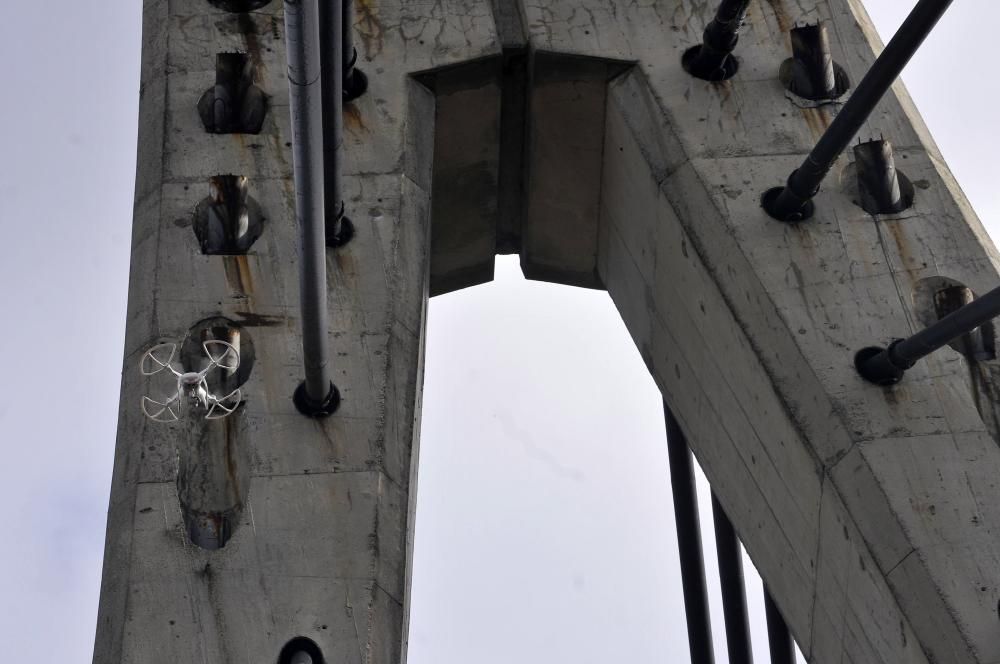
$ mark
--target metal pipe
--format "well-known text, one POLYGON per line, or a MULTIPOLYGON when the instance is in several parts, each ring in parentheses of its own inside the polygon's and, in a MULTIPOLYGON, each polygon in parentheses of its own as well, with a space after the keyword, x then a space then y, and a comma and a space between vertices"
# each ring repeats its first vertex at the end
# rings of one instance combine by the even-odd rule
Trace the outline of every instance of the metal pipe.
POLYGON ((795 664, 795 653, 793 641, 786 623, 765 584, 764 589, 764 600, 771 664, 795 664))
POLYGON ((902 192, 899 174, 896 169, 892 145, 888 140, 878 139, 856 145, 853 150, 855 159, 861 204, 866 211, 873 214, 886 214, 900 212, 908 207, 902 192))
POLYGON ((330 246, 341 246, 348 240, 352 230, 350 222, 346 220, 342 187, 344 74, 342 57, 344 34, 344 17, 342 0, 319 0, 323 137, 323 158, 326 242, 330 246))
POLYGON ((722 0, 714 18, 704 30, 702 44, 686 52, 682 63, 687 71, 695 77, 711 81, 730 79, 736 72, 737 64, 731 55, 738 42, 738 32, 745 18, 751 0, 722 0))
POLYGON ((343 28, 343 74, 344 88, 343 97, 345 102, 350 102, 364 94, 368 86, 367 76, 356 66, 358 55, 354 42, 353 33, 354 11, 354 0, 343 0, 342 10, 343 14, 342 24, 343 28))
POLYGON ((855 365, 858 371, 865 379, 880 385, 890 385, 899 381, 906 370, 910 368, 919 360, 960 337, 972 331, 1000 315, 1000 286, 949 314, 943 318, 906 339, 896 339, 887 348, 871 347, 859 351, 855 357, 855 365))
POLYGON ((297 226, 299 230, 300 256, 299 266, 300 286, 300 302, 305 380, 296 391, 294 401, 301 412, 313 416, 327 415, 333 412, 340 397, 331 380, 331 371, 328 363, 326 343, 328 324, 324 213, 323 138, 320 60, 319 7, 317 0, 284 0, 284 15, 288 68, 297 226))
POLYGON ((753 664, 753 660, 740 543, 730 521, 713 491, 712 502, 714 524, 727 643, 729 664, 753 664))
POLYGON ((692 664, 714 664, 714 655, 698 511, 697 498, 691 454, 681 427, 664 401, 668 453, 678 544, 688 637, 692 664))
POLYGON ((832 57, 828 32, 824 23, 794 27, 790 32, 794 64, 793 68, 792 91, 799 96, 812 100, 832 99, 838 97, 835 67, 832 57))
POLYGON ((292 655, 289 661, 289 664, 313 664, 313 660, 312 656, 308 653, 304 651, 298 651, 292 655))
POLYGON ((800 167, 791 174, 785 186, 772 189, 765 193, 761 203, 769 215, 781 221, 797 221, 808 219, 813 213, 812 198, 818 193, 821 183, 835 162, 867 120, 873 110, 952 2, 954 0, 920 0, 898 30, 800 167))

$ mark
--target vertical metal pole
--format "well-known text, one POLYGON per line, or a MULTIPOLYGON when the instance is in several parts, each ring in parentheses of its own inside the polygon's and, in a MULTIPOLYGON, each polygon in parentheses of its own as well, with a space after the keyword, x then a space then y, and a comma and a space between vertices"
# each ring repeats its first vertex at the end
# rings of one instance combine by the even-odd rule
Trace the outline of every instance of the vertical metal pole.
POLYGON ((771 664, 795 664, 794 642, 791 637, 789 630, 768 589, 765 584, 764 589, 764 598, 771 664))
POLYGON ((713 492, 712 497, 713 514, 720 578, 729 660, 729 664, 753 664, 753 660, 741 552, 741 546, 731 523, 713 492))
POLYGON ((318 0, 285 0, 284 7, 293 144, 292 148, 296 199, 296 212, 300 241, 300 308, 305 379, 296 392, 295 403, 303 413, 318 416, 332 413, 339 398, 331 380, 326 347, 328 324, 324 213, 324 176, 322 152, 323 147, 319 18, 318 0))
POLYGON ((353 33, 354 11, 354 0, 343 0, 342 10, 343 14, 342 24, 343 28, 343 76, 344 84, 343 93, 344 101, 350 102, 367 92, 368 82, 367 76, 356 66, 358 55, 354 42, 353 33))
POLYGON ((325 222, 328 235, 338 235, 344 211, 342 184, 343 111, 343 81, 344 73, 342 55, 344 49, 343 0, 319 0, 322 84, 324 196, 326 204, 325 222))
POLYGON ((665 401, 664 404, 668 453, 681 571, 689 645, 692 664, 714 664, 714 656, 697 501, 691 454, 685 436, 665 401))

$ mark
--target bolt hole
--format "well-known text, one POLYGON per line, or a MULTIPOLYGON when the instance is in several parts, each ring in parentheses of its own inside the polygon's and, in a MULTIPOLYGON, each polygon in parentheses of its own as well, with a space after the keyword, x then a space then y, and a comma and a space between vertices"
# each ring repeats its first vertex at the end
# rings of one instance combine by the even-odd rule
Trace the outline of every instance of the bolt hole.
POLYGON ((265 220, 259 205, 249 194, 249 180, 244 176, 230 175, 215 176, 209 179, 209 195, 198 204, 195 210, 193 229, 203 254, 210 255, 245 255, 262 233, 265 220))
POLYGON ((266 112, 266 94, 255 84, 256 68, 246 53, 219 53, 216 57, 216 84, 203 93, 198 103, 198 111, 206 132, 219 134, 238 133, 256 134, 261 131, 266 112))

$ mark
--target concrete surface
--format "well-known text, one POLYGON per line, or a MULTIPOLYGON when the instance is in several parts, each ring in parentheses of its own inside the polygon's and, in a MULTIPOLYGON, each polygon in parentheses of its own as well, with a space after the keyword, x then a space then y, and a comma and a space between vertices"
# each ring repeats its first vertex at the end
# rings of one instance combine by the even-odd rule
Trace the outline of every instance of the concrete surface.
POLYGON ((324 423, 305 420, 289 401, 300 376, 296 251, 280 2, 243 16, 222 12, 203 0, 145 1, 140 145, 122 405, 95 662, 271 661, 295 635, 314 639, 330 662, 405 662, 406 587, 416 467, 424 317, 428 295, 491 280, 493 254, 518 251, 527 277, 607 289, 809 662, 1000 663, 999 582, 1000 454, 995 437, 994 364, 947 348, 914 368, 899 386, 885 390, 862 382, 851 365, 855 350, 913 332, 930 320, 927 290, 941 278, 983 293, 998 282, 998 257, 900 85, 881 103, 865 130, 893 141, 899 166, 918 188, 912 209, 874 218, 853 202, 848 155, 839 162, 818 197, 816 218, 793 227, 772 220, 759 208, 760 193, 784 182, 840 107, 801 101, 783 89, 777 71, 791 53, 786 31, 798 21, 828 21, 834 57, 856 85, 881 46, 859 0, 753 1, 739 49, 740 71, 730 82, 708 83, 688 77, 679 64, 682 52, 697 43, 716 3, 669 0, 627 4, 608 0, 441 0, 433 4, 358 0, 354 27, 371 91, 345 110, 348 207, 359 233, 347 247, 329 253, 331 341, 344 406, 324 423), (244 386, 247 401, 225 436, 144 421, 139 410, 138 356, 157 341, 182 338, 198 320, 225 316, 253 342, 256 363, 244 386), (268 223, 247 256, 203 256, 190 225, 211 176, 243 174, 268 223), (214 81, 215 54, 231 49, 250 53, 270 106, 257 136, 206 134, 197 115, 197 99, 214 81), (239 517, 224 548, 209 551, 190 542, 178 489, 187 505, 198 500, 239 517), (200 434, 209 448, 184 454, 200 434))

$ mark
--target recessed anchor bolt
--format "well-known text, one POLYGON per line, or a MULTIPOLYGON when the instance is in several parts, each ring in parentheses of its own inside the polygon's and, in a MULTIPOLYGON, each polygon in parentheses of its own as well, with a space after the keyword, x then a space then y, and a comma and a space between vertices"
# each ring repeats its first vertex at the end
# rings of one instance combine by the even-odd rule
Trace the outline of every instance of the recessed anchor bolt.
POLYGON ((790 32, 793 57, 782 64, 779 74, 779 78, 788 90, 799 97, 813 101, 833 100, 843 95, 850 86, 846 72, 833 61, 828 32, 825 23, 817 23, 794 27, 790 32))
POLYGON ((216 60, 216 84, 203 94, 198 103, 198 111, 207 132, 216 134, 235 133, 258 134, 261 130, 266 112, 266 95, 254 82, 256 69, 249 57, 242 53, 219 53, 216 60))
POLYGON ((861 207, 870 214, 890 214, 904 211, 912 205, 914 196, 913 185, 905 175, 896 169, 892 144, 883 138, 857 144, 853 149, 856 165, 861 207))
POLYGON ((702 44, 686 50, 682 57, 682 67, 694 77, 709 81, 722 81, 733 77, 738 69, 738 61, 732 56, 739 39, 739 30, 745 18, 750 0, 722 0, 714 18, 705 29, 702 44))
POLYGON ((249 186, 248 177, 229 174, 213 176, 209 180, 209 196, 202 200, 195 209, 194 230, 203 254, 210 255, 234 255, 245 254, 261 234, 264 220, 259 204, 248 193, 249 186))

